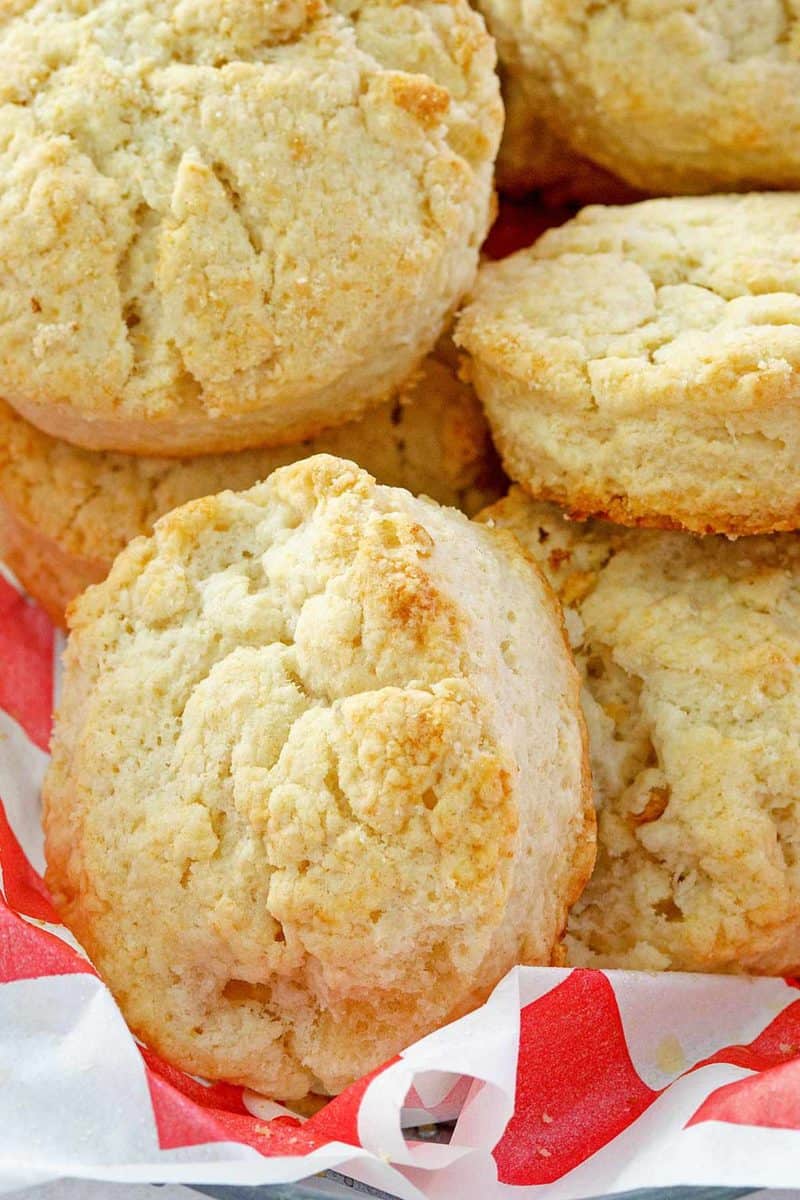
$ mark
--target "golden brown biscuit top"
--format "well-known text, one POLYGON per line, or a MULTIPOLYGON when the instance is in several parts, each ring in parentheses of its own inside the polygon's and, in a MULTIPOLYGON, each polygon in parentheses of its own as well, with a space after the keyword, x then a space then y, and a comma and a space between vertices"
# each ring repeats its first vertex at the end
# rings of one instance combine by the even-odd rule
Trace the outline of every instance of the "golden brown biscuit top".
POLYGON ((795 0, 641 0, 632 3, 596 3, 592 0, 480 0, 505 68, 526 88, 529 111, 572 148, 646 192, 670 194, 752 189, 762 187, 793 188, 800 184, 800 13, 795 0))
POLYGON ((487 530, 454 511, 376 483, 353 464, 321 454, 280 470, 249 491, 204 497, 170 513, 120 554, 106 580, 73 604, 61 705, 46 788, 48 879, 56 901, 123 1003, 132 1027, 191 1068, 287 1096, 340 1087, 423 1031, 476 1003, 515 961, 549 961, 571 904, 592 868, 593 832, 575 675, 552 594, 512 536, 487 530))
POLYGON ((784 398, 794 372, 800 369, 800 197, 792 193, 762 193, 743 196, 656 199, 624 207, 588 207, 570 222, 545 233, 532 247, 481 269, 472 299, 459 320, 455 340, 482 362, 521 381, 560 405, 598 410, 611 420, 659 405, 696 406, 716 410, 765 405, 784 398))
POLYGON ((370 356, 392 358, 409 329, 423 279, 437 314, 455 302, 460 285, 450 257, 457 246, 469 259, 484 231, 491 168, 501 120, 491 40, 464 0, 393 4, 374 0, 357 7, 314 0, 184 0, 104 0, 88 6, 60 0, 7 5, 0 19, 0 175, 0 253, 4 274, 0 338, 0 394, 26 405, 54 403, 109 417, 147 418, 200 411, 213 415, 253 413, 275 392, 290 406, 304 390, 321 391, 370 356))

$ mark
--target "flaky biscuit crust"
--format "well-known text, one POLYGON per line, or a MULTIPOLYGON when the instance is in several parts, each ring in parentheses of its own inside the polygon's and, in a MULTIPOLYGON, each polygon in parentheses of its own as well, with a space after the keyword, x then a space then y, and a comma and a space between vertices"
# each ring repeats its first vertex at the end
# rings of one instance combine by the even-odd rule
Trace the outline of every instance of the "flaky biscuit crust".
POLYGON ((359 6, 321 0, 105 0, 79 7, 62 0, 23 0, 0 15, 0 135, 2 306, 0 325, 0 395, 43 431, 86 447, 156 455, 183 455, 287 443, 353 419, 393 393, 429 351, 473 277, 492 204, 492 168, 502 122, 492 40, 465 0, 370 0, 359 6))
POLYGON ((576 515, 606 515, 622 523, 685 528, 697 532, 756 533, 796 528, 800 507, 800 200, 796 194, 661 199, 624 207, 585 209, 574 221, 546 233, 533 247, 482 268, 473 296, 457 326, 456 341, 470 353, 469 374, 485 406, 507 473, 535 496, 558 501, 576 515))
POLYGON ((800 927, 796 918, 800 893, 800 754, 796 735, 800 705, 800 539, 794 533, 737 540, 622 528, 601 521, 569 522, 555 506, 534 502, 517 488, 480 518, 515 534, 539 563, 562 600, 583 684, 598 816, 598 861, 592 880, 571 914, 566 945, 570 964, 597 967, 795 974, 800 966, 800 927))
POLYGON ((73 605, 64 681, 44 799, 48 883, 62 916, 88 949, 135 1031, 172 1061, 203 1075, 226 1078, 283 1098, 337 1091, 420 1035, 479 1003, 514 962, 551 962, 571 903, 588 877, 594 857, 593 821, 577 682, 553 593, 511 536, 484 529, 453 510, 380 485, 349 462, 318 456, 280 470, 251 490, 203 498, 171 512, 119 556, 108 578, 73 605))

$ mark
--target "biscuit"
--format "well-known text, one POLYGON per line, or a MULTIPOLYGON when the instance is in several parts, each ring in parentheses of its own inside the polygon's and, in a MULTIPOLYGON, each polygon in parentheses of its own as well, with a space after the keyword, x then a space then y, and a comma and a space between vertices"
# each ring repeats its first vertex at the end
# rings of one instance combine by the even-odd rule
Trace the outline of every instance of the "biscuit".
MULTIPOLYGON (((583 156, 642 192, 670 194, 800 188, 800 10, 782 0, 639 0, 635 4, 595 3, 591 0, 481 0, 479 5, 497 42, 499 57, 519 111, 513 145, 516 164, 525 169, 525 123, 534 134, 544 128, 553 147, 561 143, 576 158, 583 156)), ((529 168, 535 171, 542 157, 537 136, 529 140, 529 168)))
POLYGON ((83 450, 40 433, 0 400, 0 552, 28 592, 60 626, 68 603, 89 585, 103 580, 118 552, 136 535, 150 533, 156 519, 179 504, 227 488, 241 490, 263 479, 275 468, 322 451, 354 459, 382 482, 432 496, 439 503, 456 506, 471 514, 504 494, 503 477, 478 400, 443 357, 429 356, 418 381, 397 397, 360 419, 301 444, 183 460, 139 457, 83 450))
POLYGON ((75 601, 50 767, 44 789, 47 879, 57 907, 112 989, 132 1029, 165 1057, 192 1072, 233 1081, 283 1099, 336 1092, 426 1032, 477 1005, 513 964, 557 958, 568 907, 579 895, 594 860, 594 827, 578 681, 553 593, 513 537, 471 523, 463 514, 376 482, 353 464, 323 454, 284 468, 248 491, 203 498, 171 512, 123 551, 106 579, 75 601))
POLYGON ((472 356, 469 368, 509 475, 537 497, 556 501, 576 516, 605 515, 618 522, 736 534, 795 529, 800 517, 800 197, 796 194, 761 194, 652 200, 626 207, 585 209, 574 221, 546 233, 533 247, 481 269, 472 300, 460 318, 454 339, 472 356))
POLYGON ((594 876, 571 915, 567 939, 568 962, 578 966, 792 974, 800 970, 800 743, 800 539, 792 533, 730 541, 722 537, 699 538, 676 532, 625 529, 600 521, 569 523, 554 506, 531 501, 518 488, 479 518, 514 533, 537 561, 560 596, 581 675, 598 815, 598 858, 594 876))
POLYGON ((392 394, 431 348, 472 280, 492 209, 492 168, 503 120, 492 39, 465 0, 368 0, 355 7, 340 0, 105 0, 77 6, 65 0, 24 0, 0 16, 0 264, 0 395, 41 430, 88 448, 176 456, 288 443, 348 421, 392 394))
POLYGON ((512 68, 500 70, 505 111, 505 123, 496 166, 496 183, 499 190, 507 195, 518 196, 538 191, 550 205, 600 203, 625 203, 641 197, 634 189, 576 152, 553 132, 539 114, 541 110, 536 98, 529 95, 524 79, 512 68))

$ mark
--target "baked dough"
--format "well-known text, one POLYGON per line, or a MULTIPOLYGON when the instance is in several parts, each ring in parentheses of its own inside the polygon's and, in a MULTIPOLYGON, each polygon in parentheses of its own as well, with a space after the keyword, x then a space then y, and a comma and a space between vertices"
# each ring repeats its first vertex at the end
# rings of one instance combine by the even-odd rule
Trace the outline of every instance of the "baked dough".
POLYGON ((548 963, 559 955, 562 926, 594 863, 594 827, 577 677, 553 594, 515 540, 405 491, 381 486, 355 465, 325 455, 280 469, 249 491, 207 497, 174 510, 119 555, 106 581, 88 590, 74 605, 53 754, 44 789, 47 881, 62 917, 86 947, 134 1031, 174 1064, 211 1078, 224 1078, 284 1099, 336 1092, 423 1034, 480 1003, 513 963, 548 963))
POLYGON ((616 522, 739 534, 795 529, 800 518, 800 196, 787 192, 746 195, 658 199, 624 207, 589 207, 567 224, 547 232, 530 248, 481 269, 472 300, 461 315, 454 339, 470 354, 469 370, 488 415, 507 473, 537 497, 556 501, 577 516, 606 515, 616 522))
POLYGON ((624 529, 601 521, 568 522, 554 506, 531 501, 518 488, 481 518, 515 534, 539 563, 560 596, 581 675, 598 815, 598 858, 594 876, 571 915, 567 939, 568 961, 577 966, 789 974, 800 971, 800 744, 797 733, 800 704, 800 537, 790 534, 741 539, 701 538, 675 532, 624 529))
POLYGON ((642 198, 639 192, 571 148, 569 144, 555 134, 541 115, 541 106, 535 94, 530 96, 524 77, 512 67, 503 70, 502 63, 500 73, 505 111, 505 124, 496 166, 496 183, 499 191, 512 196, 520 196, 537 191, 549 207, 595 203, 617 204, 630 202, 642 198))
MULTIPOLYGON (((800 6, 796 0, 644 0, 598 3, 593 0, 480 0, 479 5, 497 42, 501 65, 519 110, 515 128, 547 129, 552 144, 591 161, 645 193, 672 194, 800 187, 800 6)), ((538 137, 529 141, 531 170, 542 161, 538 137)), ((525 165, 525 142, 518 137, 514 142, 516 164, 525 165)))
POLYGON ((176 456, 291 442, 352 419, 392 394, 430 350, 473 277, 492 209, 492 168, 503 121, 492 41, 466 0, 330 0, 99 0, 89 5, 62 0, 23 0, 3 7, 0 33, 0 395, 41 430, 88 448, 176 456))
POLYGON ((384 483, 433 496, 439 503, 457 506, 471 515, 504 494, 503 477, 479 403, 471 388, 457 379, 450 346, 445 343, 439 354, 426 359, 418 380, 390 401, 357 420, 309 441, 286 446, 186 459, 147 458, 84 450, 41 433, 0 400, 0 552, 31 596, 62 626, 67 604, 86 587, 105 578, 116 555, 135 536, 151 533, 155 519, 184 502, 228 488, 238 490, 251 486, 281 466, 322 451, 353 459, 384 483))

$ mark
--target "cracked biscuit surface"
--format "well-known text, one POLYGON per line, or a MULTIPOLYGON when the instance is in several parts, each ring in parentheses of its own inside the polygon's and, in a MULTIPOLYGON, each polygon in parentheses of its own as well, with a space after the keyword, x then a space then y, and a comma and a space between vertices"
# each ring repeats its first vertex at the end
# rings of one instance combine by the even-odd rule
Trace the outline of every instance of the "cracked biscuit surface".
POLYGON ((189 1070, 288 1099, 339 1090, 425 1032, 478 1004, 513 964, 556 958, 569 905, 577 898, 594 862, 594 826, 577 678, 553 593, 515 540, 399 489, 384 488, 353 464, 323 455, 280 469, 260 486, 194 501, 160 519, 151 538, 138 538, 118 557, 107 580, 84 594, 72 608, 64 680, 44 798, 48 886, 65 921, 85 945, 136 1032, 167 1058, 189 1070))
POLYGON ((491 213, 492 169, 502 121, 492 41, 465 0, 366 1, 358 6, 346 0, 98 0, 20 0, 0 15, 0 327, 0 395, 42 430, 89 448, 176 456, 289 442, 356 417, 401 384, 428 352, 472 279, 491 213))
MULTIPOLYGON (((504 74, 514 83, 520 115, 515 126, 521 134, 527 112, 532 134, 544 128, 549 144, 563 143, 576 156, 582 155, 644 192, 670 194, 747 190, 765 187, 793 189, 800 186, 800 2, 796 0, 619 0, 599 4, 591 0, 481 0, 479 5, 496 40, 504 74)), ((525 167, 525 142, 518 136, 512 140, 517 171, 525 167)), ((540 138, 530 138, 530 170, 541 162, 540 138)))
POLYGON ((83 450, 40 432, 0 400, 0 552, 31 596, 44 607, 54 621, 63 625, 66 605, 87 586, 104 578, 118 552, 135 536, 150 533, 156 519, 184 502, 228 488, 239 490, 253 485, 278 467, 322 451, 355 460, 381 482, 431 496, 440 503, 459 507, 470 515, 504 494, 503 477, 479 403, 471 388, 457 378, 445 345, 439 355, 427 357, 418 380, 395 398, 361 418, 308 441, 280 447, 185 459, 152 458, 83 450))
POLYGON ((472 298, 460 317, 454 340, 470 353, 469 369, 509 475, 536 496, 558 502, 577 516, 605 515, 620 523, 686 528, 696 532, 756 533, 797 528, 800 518, 800 198, 794 193, 663 199, 617 208, 590 207, 569 223, 547 233, 530 248, 481 269, 472 298))
POLYGON ((503 500, 480 518, 515 534, 541 566, 562 601, 583 687, 598 817, 598 859, 593 878, 569 917, 567 959, 574 965, 644 970, 737 971, 791 975, 800 970, 800 753, 797 736, 800 683, 800 542, 793 533, 743 539, 699 538, 676 532, 625 529, 601 521, 569 522, 555 506, 534 502, 517 487, 503 500))

